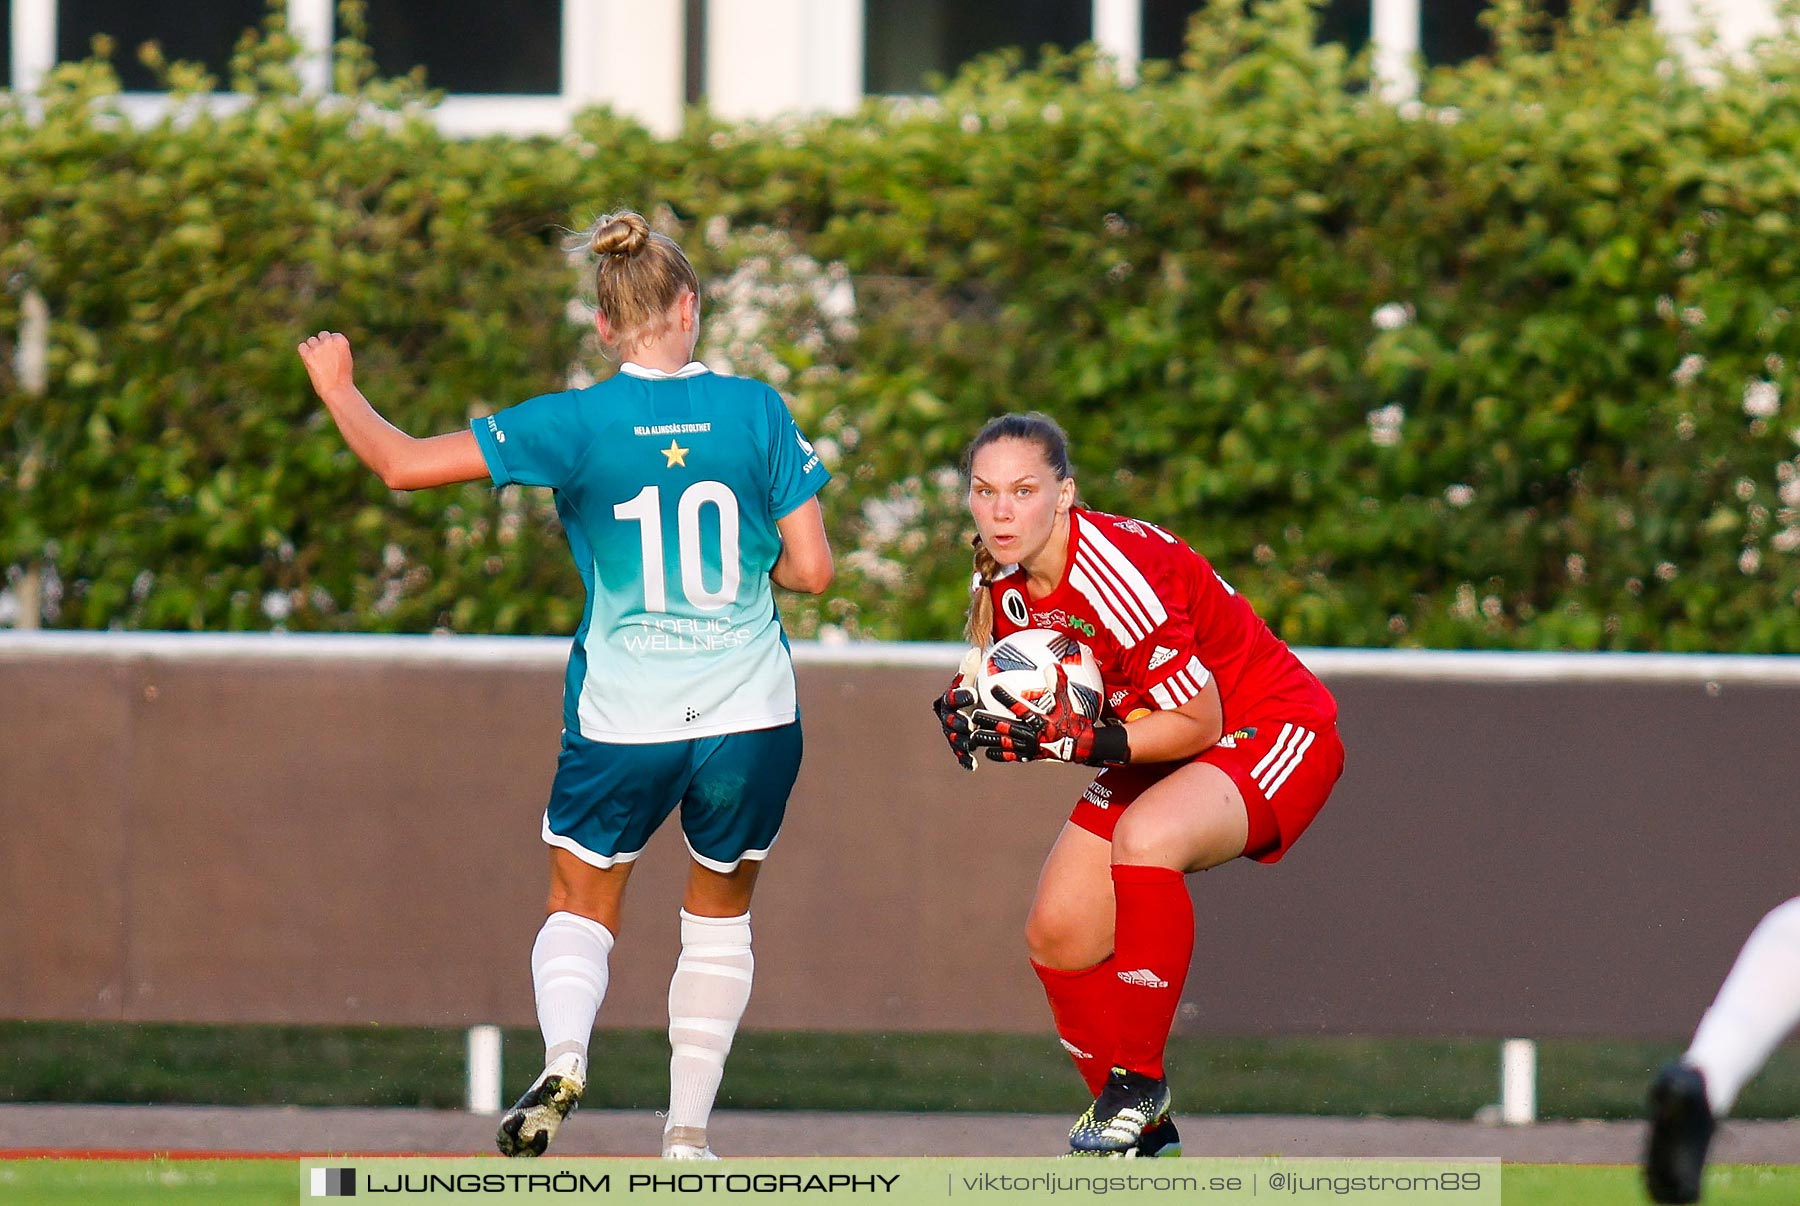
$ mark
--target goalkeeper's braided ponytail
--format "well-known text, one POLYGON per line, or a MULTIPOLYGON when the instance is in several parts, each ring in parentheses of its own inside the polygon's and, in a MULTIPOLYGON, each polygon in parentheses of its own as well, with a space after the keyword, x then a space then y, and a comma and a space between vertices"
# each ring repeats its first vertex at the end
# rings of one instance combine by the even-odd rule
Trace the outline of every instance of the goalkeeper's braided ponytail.
POLYGON ((976 579, 973 583, 968 617, 965 629, 965 637, 972 646, 984 650, 993 639, 994 613, 990 585, 1001 564, 977 536, 973 543, 973 557, 976 579))

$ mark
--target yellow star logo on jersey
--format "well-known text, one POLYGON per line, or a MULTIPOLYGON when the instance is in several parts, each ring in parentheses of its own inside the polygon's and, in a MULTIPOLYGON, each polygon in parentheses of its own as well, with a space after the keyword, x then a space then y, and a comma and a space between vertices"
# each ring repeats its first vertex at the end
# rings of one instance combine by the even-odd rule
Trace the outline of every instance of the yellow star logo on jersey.
POLYGON ((677 440, 672 440, 669 448, 660 451, 667 458, 665 467, 685 466, 685 457, 691 450, 680 446, 677 440))

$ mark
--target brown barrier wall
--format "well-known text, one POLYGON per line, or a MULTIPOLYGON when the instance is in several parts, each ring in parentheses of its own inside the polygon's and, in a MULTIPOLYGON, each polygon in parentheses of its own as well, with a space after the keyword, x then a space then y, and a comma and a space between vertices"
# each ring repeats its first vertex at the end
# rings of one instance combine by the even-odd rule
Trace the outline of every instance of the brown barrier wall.
MULTIPOLYGON (((528 956, 547 884, 538 822, 556 753, 562 671, 544 658, 523 667, 361 659, 34 654, 0 647, 0 1018, 451 1024, 533 1022, 528 956)), ((1192 878, 1200 945, 1177 1027, 1188 1032, 1675 1036, 1689 1032, 1760 914, 1800 889, 1793 754, 1800 686, 1446 681, 1326 674, 1342 705, 1349 766, 1335 798, 1292 854, 1275 867, 1238 863, 1192 878)), ((950 670, 803 664, 807 764, 754 906, 759 982, 746 1024, 771 1029, 1044 1031, 1049 1021, 1019 935, 1039 863, 1086 777, 1073 767, 985 766, 972 777, 952 765, 926 705, 950 670)), ((661 1026, 685 855, 670 826, 635 870, 602 1024, 661 1026)))

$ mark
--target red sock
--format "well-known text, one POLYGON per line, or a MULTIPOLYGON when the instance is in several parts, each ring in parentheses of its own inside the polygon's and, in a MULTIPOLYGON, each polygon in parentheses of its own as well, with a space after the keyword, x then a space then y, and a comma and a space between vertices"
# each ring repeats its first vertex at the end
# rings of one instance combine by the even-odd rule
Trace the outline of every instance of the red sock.
POLYGON ((1118 1038, 1112 1062, 1129 1070, 1162 1078, 1164 1053, 1194 949, 1195 931, 1193 907, 1181 872, 1161 867, 1117 864, 1112 868, 1116 905, 1112 995, 1114 1025, 1118 1038))
POLYGON ((1032 966, 1044 987, 1057 1032, 1092 1094, 1097 1096, 1106 1083, 1113 1058, 1114 1030, 1112 1015, 1113 990, 1117 984, 1113 974, 1116 963, 1111 957, 1092 967, 1071 971, 1053 969, 1032 961, 1032 966))

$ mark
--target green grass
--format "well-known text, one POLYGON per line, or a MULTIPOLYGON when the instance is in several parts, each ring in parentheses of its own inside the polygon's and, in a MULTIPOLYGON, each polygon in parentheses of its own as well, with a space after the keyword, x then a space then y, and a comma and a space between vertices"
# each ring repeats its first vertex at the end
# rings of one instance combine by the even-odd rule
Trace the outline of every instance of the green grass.
MULTIPOLYGON (((1555 1165, 1505 1165, 1503 1172, 1503 1206, 1642 1206, 1647 1201, 1639 1171, 1635 1167, 1555 1165)), ((1702 1195, 1707 1206, 1790 1206, 1800 1199, 1800 1166, 1721 1165, 1707 1170, 1702 1195)))
MULTIPOLYGON (((409 1028, 238 1027, 0 1022, 0 1101, 461 1107, 464 1089, 464 1036, 461 1030, 409 1028)), ((1050 1036, 813 1034, 751 1031, 739 1036, 720 1098, 725 1108, 941 1111, 1065 1112, 1086 1100, 1063 1053, 1050 1036)), ((1499 1044, 1488 1039, 1421 1040, 1313 1037, 1274 1039, 1176 1039, 1167 1061, 1187 1111, 1364 1115, 1466 1118, 1497 1097, 1499 1044)), ((1677 1044, 1547 1040, 1539 1048, 1539 1112, 1546 1118, 1632 1118, 1640 1116, 1644 1090, 1655 1068, 1679 1050, 1677 1044)), ((589 1107, 657 1108, 666 1100, 667 1044, 660 1031, 604 1031, 596 1035, 589 1107)), ((1736 1117, 1800 1117, 1800 1049, 1789 1047, 1745 1090, 1736 1117)), ((542 1051, 535 1031, 513 1030, 504 1035, 505 1087, 510 1095, 538 1071, 542 1051)))
MULTIPOLYGON (((0 1161, 0 1200, 44 1206, 109 1206, 150 1202, 230 1206, 296 1202, 300 1179, 298 1160, 119 1161, 0 1161)), ((1548 1165, 1507 1165, 1503 1173, 1503 1206, 1640 1206, 1644 1199, 1636 1168, 1548 1165)), ((1708 1170, 1704 1199, 1710 1206, 1786 1206, 1800 1199, 1800 1166, 1782 1167, 1727 1165, 1708 1170)), ((893 1162, 867 1161, 869 1169, 891 1166, 893 1162)))

